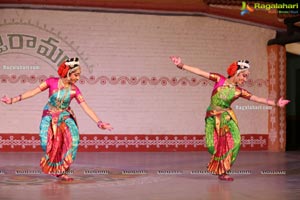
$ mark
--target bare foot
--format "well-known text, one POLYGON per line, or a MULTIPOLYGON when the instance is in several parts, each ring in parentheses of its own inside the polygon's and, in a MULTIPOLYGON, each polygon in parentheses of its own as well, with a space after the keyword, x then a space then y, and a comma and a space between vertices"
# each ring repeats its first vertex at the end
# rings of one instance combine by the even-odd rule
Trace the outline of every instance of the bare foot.
POLYGON ((62 175, 60 176, 61 180, 66 181, 73 181, 74 179, 64 174, 65 175, 62 175))
POLYGON ((233 181, 234 179, 228 175, 226 174, 222 174, 221 176, 220 174, 218 178, 221 180, 228 181, 233 181))

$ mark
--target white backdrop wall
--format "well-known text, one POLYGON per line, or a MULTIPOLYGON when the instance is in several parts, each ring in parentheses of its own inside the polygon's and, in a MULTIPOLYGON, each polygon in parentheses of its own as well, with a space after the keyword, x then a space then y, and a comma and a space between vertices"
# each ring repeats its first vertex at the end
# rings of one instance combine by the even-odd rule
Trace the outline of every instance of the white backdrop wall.
MULTIPOLYGON (((243 87, 257 95, 267 97, 267 54, 266 49, 267 41, 275 36, 275 31, 266 29, 212 18, 196 16, 177 16, 113 13, 16 9, 1 9, 0 16, 0 91, 1 95, 15 96, 27 90, 38 86, 40 81, 50 76, 57 76, 56 67, 65 56, 73 57, 79 56, 82 67, 82 79, 77 85, 81 90, 87 102, 99 116, 102 120, 110 122, 114 128, 111 134, 204 134, 204 118, 206 109, 208 105, 212 88, 212 83, 190 73, 177 69, 169 60, 169 55, 180 55, 185 63, 191 65, 199 67, 207 71, 220 73, 226 75, 226 69, 229 64, 238 59, 247 59, 251 61, 251 69, 250 82, 243 87)), ((42 109, 47 100, 48 93, 44 92, 33 98, 10 106, 0 104, 0 133, 38 133, 42 109)), ((268 128, 268 109, 240 110, 236 106, 258 106, 258 104, 241 99, 233 104, 239 120, 242 134, 267 134, 268 128)), ((77 116, 81 134, 106 133, 97 128, 96 124, 81 110, 75 100, 71 105, 77 116)))

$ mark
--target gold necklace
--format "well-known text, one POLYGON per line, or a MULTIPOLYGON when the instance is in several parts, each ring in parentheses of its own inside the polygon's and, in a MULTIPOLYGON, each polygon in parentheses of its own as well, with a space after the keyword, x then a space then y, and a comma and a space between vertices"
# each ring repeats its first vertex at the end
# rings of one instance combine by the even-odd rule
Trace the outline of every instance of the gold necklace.
POLYGON ((224 85, 231 87, 235 87, 237 85, 231 81, 227 79, 228 80, 226 80, 224 85))

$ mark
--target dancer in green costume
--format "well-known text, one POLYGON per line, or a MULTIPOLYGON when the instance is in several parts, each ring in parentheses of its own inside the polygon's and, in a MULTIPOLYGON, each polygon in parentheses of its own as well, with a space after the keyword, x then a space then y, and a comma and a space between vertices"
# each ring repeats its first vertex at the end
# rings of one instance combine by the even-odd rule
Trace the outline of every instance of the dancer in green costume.
POLYGON ((206 143, 208 150, 212 155, 211 160, 208 165, 208 171, 219 176, 219 180, 233 181, 233 178, 227 175, 235 161, 240 148, 241 140, 240 133, 236 117, 230 106, 234 101, 240 97, 263 104, 274 106, 284 107, 289 101, 281 98, 277 101, 271 100, 253 95, 250 92, 238 86, 246 82, 249 75, 249 71, 250 65, 248 60, 240 60, 231 64, 227 70, 228 78, 216 73, 209 73, 197 68, 183 64, 180 57, 172 56, 170 58, 177 67, 201 76, 215 82, 214 88, 212 92, 210 104, 207 110, 205 120, 205 125, 206 143))

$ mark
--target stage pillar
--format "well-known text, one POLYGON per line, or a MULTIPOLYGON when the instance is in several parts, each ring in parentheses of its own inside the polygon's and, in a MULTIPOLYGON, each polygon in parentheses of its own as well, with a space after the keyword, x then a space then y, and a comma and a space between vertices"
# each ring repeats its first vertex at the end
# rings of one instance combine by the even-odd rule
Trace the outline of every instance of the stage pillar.
MULTIPOLYGON (((268 57, 268 78, 269 82, 268 89, 269 99, 275 99, 276 101, 281 97, 286 98, 286 50, 284 46, 280 45, 270 45, 267 47, 268 57)), ((269 112, 268 123, 268 130, 269 134, 268 149, 269 151, 278 152, 284 152, 286 148, 286 108, 273 107, 269 112)))

